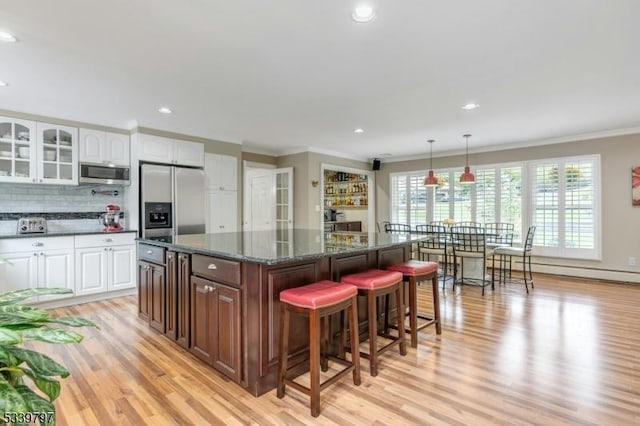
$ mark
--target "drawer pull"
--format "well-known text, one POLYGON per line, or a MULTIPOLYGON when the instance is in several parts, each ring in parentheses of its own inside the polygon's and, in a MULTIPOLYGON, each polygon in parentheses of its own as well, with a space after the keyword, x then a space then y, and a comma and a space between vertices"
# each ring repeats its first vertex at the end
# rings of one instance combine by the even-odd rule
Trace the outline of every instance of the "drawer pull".
POLYGON ((35 242, 31 245, 35 247, 40 247, 44 246, 44 243, 40 242, 35 242))
POLYGON ((154 253, 153 252, 152 250, 147 250, 147 252, 146 253, 150 255, 154 253))
POLYGON ((110 238, 106 238, 108 239, 104 239, 103 241, 109 243, 114 241, 110 238))
POLYGON ((216 270, 217 268, 218 267, 214 264, 212 263, 208 265, 208 269, 211 270, 216 270))

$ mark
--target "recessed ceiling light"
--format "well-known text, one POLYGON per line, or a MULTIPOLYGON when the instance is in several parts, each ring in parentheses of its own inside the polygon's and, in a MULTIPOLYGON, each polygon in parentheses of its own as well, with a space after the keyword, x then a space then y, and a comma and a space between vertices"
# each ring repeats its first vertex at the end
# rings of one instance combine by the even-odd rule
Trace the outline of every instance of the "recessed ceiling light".
POLYGON ((364 132, 365 131, 361 128, 356 128, 355 130, 354 128, 354 133, 359 134, 364 132))
POLYGON ((368 5, 361 5, 356 7, 352 13, 352 19, 359 23, 364 23, 371 22, 376 16, 374 9, 368 5))
POLYGON ((157 110, 161 113, 166 114, 171 114, 172 112, 172 110, 170 108, 166 107, 161 107, 157 110))
POLYGON ((0 81, 0 87, 5 87, 9 85, 8 83, 4 81, 0 81))
POLYGON ((0 41, 5 42, 15 42, 17 41, 16 37, 9 33, 0 31, 0 41))
POLYGON ((476 103, 468 103, 464 105, 463 104, 462 109, 467 110, 472 110, 478 108, 480 105, 476 103))

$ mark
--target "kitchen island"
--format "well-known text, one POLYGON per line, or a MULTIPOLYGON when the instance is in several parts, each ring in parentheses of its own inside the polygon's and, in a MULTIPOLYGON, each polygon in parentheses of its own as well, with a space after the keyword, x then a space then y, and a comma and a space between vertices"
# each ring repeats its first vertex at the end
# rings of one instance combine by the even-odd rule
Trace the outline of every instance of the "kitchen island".
MULTIPOLYGON (((139 317, 149 321, 150 325, 255 395, 261 395, 275 387, 277 366, 280 312, 278 298, 280 291, 325 279, 339 281, 342 275, 386 266, 408 260, 411 255, 411 244, 423 237, 409 234, 370 234, 326 233, 316 230, 296 229, 292 231, 264 231, 236 233, 184 235, 171 238, 138 240, 138 287, 139 317)), ((292 318, 290 353, 295 353, 298 361, 303 361, 307 355, 308 335, 306 320, 292 318)), ((360 331, 366 331, 366 310, 363 302, 359 307, 360 331)), ((337 324, 332 324, 331 331, 337 330, 337 324)), ((307 364, 300 362, 301 372, 307 364)))

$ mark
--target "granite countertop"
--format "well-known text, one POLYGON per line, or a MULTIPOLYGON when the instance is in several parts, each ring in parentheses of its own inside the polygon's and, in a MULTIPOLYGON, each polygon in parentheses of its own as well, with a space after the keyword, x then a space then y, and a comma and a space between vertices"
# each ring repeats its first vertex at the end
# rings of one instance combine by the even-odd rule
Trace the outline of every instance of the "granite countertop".
POLYGON ((66 236, 84 235, 105 234, 105 235, 110 234, 135 233, 138 231, 134 230, 130 230, 126 229, 118 232, 89 231, 73 231, 71 230, 54 232, 40 233, 20 234, 12 233, 0 234, 0 239, 17 238, 36 238, 66 236))
POLYGON ((402 245, 424 239, 425 235, 393 233, 366 233, 348 234, 305 229, 295 229, 291 231, 265 231, 207 234, 180 235, 175 237, 139 238, 140 242, 171 248, 186 252, 216 256, 234 260, 255 262, 265 264, 274 264, 299 260, 318 258, 348 253, 366 252, 377 249, 402 245))

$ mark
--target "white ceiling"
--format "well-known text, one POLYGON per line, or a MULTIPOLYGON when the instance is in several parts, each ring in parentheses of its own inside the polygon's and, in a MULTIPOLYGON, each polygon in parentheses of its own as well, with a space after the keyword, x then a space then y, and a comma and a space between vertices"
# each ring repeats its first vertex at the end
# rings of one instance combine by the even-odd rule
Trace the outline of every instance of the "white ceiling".
POLYGON ((390 153, 391 159, 426 155, 428 138, 436 139, 434 153, 464 149, 463 133, 471 132, 470 150, 486 149, 490 146, 564 138, 576 135, 640 127, 640 0, 450 0, 370 0, 378 15, 374 22, 360 25, 350 20, 351 9, 362 0, 226 0, 169 1, 165 0, 1 0, 0 28, 18 36, 19 43, 0 43, 0 78, 11 85, 0 89, 0 108, 123 128, 148 127, 243 144, 245 150, 278 154, 309 149, 366 159, 390 153), (466 112, 459 107, 468 102, 480 103, 480 109, 466 112), (173 108, 172 116, 156 112, 162 104, 173 108), (352 133, 357 126, 366 129, 362 135, 352 133))

